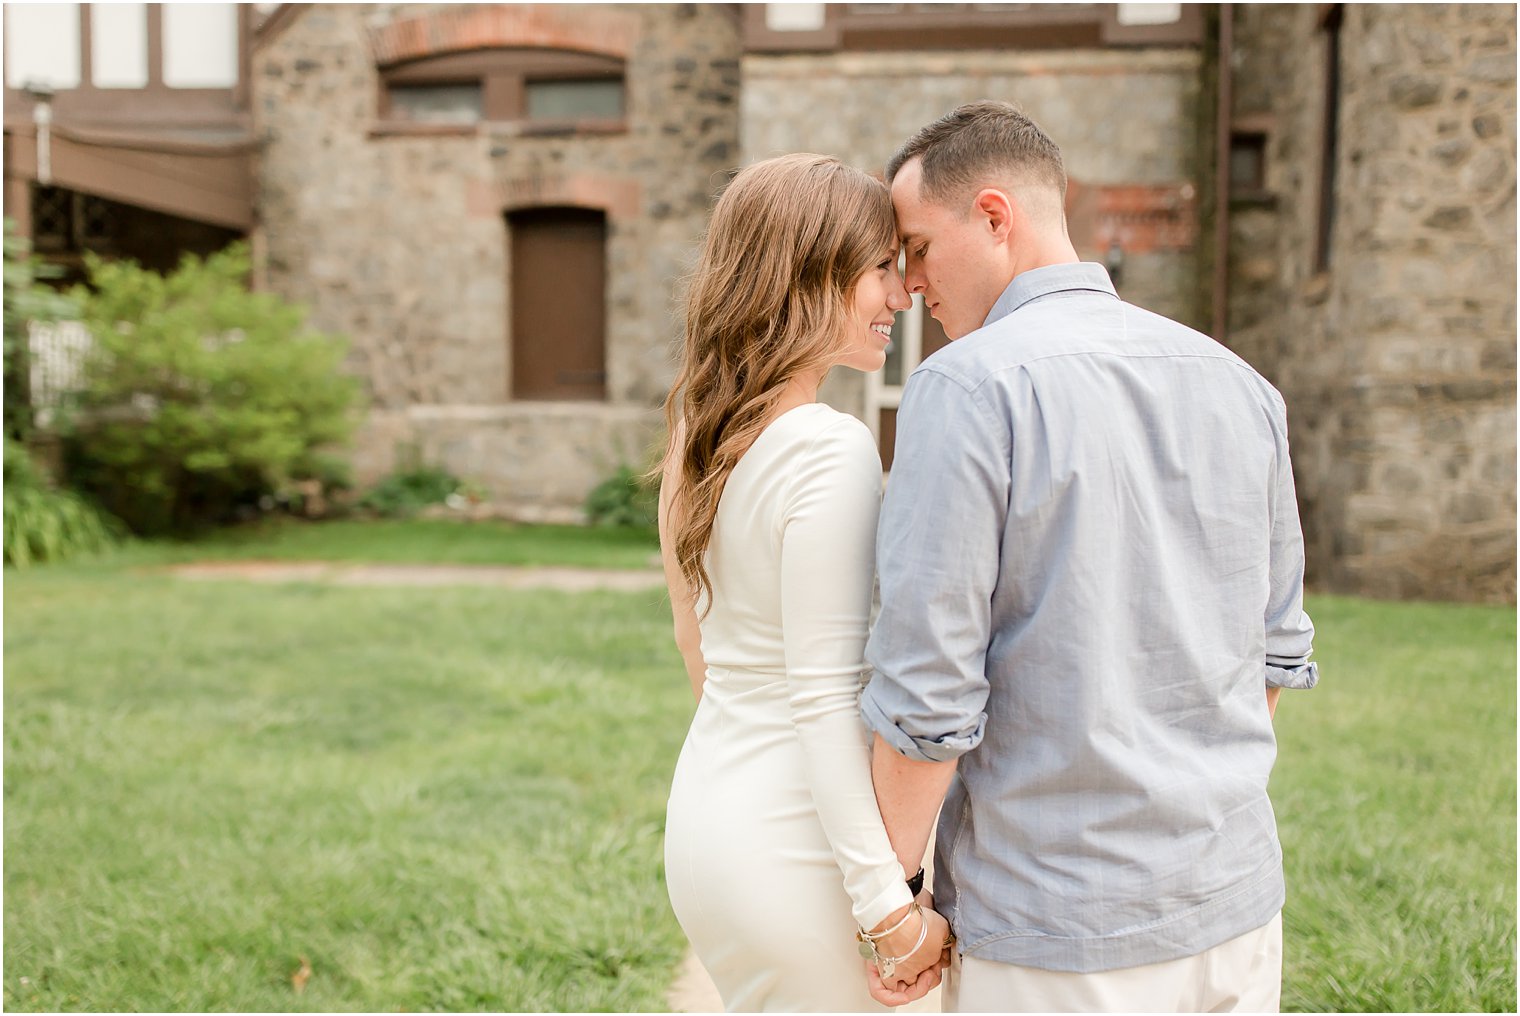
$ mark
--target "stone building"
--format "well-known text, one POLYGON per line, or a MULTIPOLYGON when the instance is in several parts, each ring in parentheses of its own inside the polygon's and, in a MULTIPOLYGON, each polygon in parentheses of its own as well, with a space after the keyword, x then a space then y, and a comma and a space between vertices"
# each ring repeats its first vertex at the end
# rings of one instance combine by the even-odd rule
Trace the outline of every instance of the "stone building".
MULTIPOLYGON (((1200 183, 1208 177, 1210 134, 1203 117, 1205 20, 1198 6, 1078 4, 1010 11, 1003 5, 814 5, 746 6, 740 131, 743 164, 788 151, 818 151, 879 173, 899 144, 920 127, 962 103, 988 97, 1014 101, 1055 136, 1069 172, 1068 213, 1073 242, 1082 258, 1108 263, 1125 298, 1196 326, 1205 326, 1208 307, 1198 288, 1200 183)), ((901 386, 915 365, 948 340, 917 297, 913 310, 900 314, 887 367, 876 376, 834 371, 822 394, 831 404, 860 416, 877 435, 884 464, 890 467, 901 386)))
POLYGON ((1287 400, 1311 582, 1325 588, 1396 597, 1513 601, 1515 595, 1516 481, 1516 11, 1512 5, 1273 5, 1234 5, 1232 30, 1235 175, 1228 249, 1228 326, 1221 337, 1277 384, 1287 400))
MULTIPOLYGON (((588 489, 621 464, 642 465, 662 426, 656 409, 673 374, 681 286, 715 196, 738 167, 780 151, 819 150, 877 173, 902 138, 959 103, 988 96, 1018 102, 1062 145, 1071 177, 1067 214, 1080 255, 1109 265, 1125 298, 1208 331, 1259 367, 1286 395, 1313 586, 1394 597, 1515 599, 1515 8, 1506 5, 798 4, 261 4, 212 15, 236 43, 210 92, 169 88, 178 5, 143 5, 144 33, 89 32, 127 14, 74 4, 80 64, 119 75, 125 37, 141 52, 142 96, 107 94, 87 71, 52 102, 63 155, 118 143, 120 164, 136 168, 145 144, 170 152, 163 177, 62 160, 77 210, 96 197, 139 203, 253 239, 259 284, 306 304, 317 328, 347 334, 373 406, 354 453, 358 480, 371 483, 412 453, 481 484, 497 508, 522 517, 574 517, 588 489)), ((888 370, 865 378, 836 371, 823 396, 871 426, 889 467, 902 381, 945 337, 919 306, 900 316, 888 370)), ((38 194, 39 136, 18 81, 7 80, 6 177, 10 204, 38 194)), ((211 241, 200 225, 176 234, 185 250, 211 241)))
POLYGON ((266 24, 253 51, 254 131, 264 147, 258 174, 266 285, 309 306, 318 326, 353 337, 352 367, 368 384, 372 409, 358 443, 357 473, 372 480, 413 451, 485 486, 494 500, 529 518, 573 515, 592 486, 622 463, 641 464, 659 428, 657 407, 671 378, 670 343, 678 328, 673 292, 716 193, 738 160, 739 37, 733 12, 708 5, 287 5, 266 24))

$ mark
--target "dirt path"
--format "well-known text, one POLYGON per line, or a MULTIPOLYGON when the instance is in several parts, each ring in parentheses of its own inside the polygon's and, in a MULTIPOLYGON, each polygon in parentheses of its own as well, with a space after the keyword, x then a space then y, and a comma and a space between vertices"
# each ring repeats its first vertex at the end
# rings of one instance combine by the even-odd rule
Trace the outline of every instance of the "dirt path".
POLYGON ((651 570, 590 569, 566 567, 519 567, 476 565, 364 564, 325 562, 243 561, 235 562, 201 562, 168 567, 170 573, 190 580, 235 580, 267 583, 320 582, 346 586, 481 586, 516 589, 551 589, 575 592, 600 590, 638 591, 663 589, 663 573, 651 570))

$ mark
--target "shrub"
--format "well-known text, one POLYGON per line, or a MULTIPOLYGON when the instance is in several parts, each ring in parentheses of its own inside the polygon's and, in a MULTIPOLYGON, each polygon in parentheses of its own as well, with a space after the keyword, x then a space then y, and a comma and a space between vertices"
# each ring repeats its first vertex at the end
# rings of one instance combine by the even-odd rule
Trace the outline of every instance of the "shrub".
POLYGON ((461 493, 465 486, 462 481, 441 467, 414 464, 403 468, 385 477, 360 500, 359 507, 368 509, 386 517, 410 517, 427 506, 448 502, 452 495, 461 493))
POLYGON ((656 524, 658 507, 658 485, 624 464, 596 486, 587 497, 585 512, 592 523, 604 526, 651 526, 656 524))
POLYGON ((358 382, 340 371, 345 342, 304 328, 304 311, 270 294, 251 292, 244 286, 249 266, 246 245, 238 243, 203 260, 187 256, 175 272, 163 277, 130 263, 87 259, 91 291, 76 290, 94 345, 84 364, 84 381, 61 425, 70 478, 140 533, 184 532, 229 519, 239 506, 269 502, 298 479, 315 474, 322 450, 346 441, 352 431, 358 382))
POLYGON ((52 489, 24 446, 8 438, 4 442, 3 541, 4 564, 21 567, 91 554, 118 543, 123 528, 118 520, 105 515, 73 491, 52 489))

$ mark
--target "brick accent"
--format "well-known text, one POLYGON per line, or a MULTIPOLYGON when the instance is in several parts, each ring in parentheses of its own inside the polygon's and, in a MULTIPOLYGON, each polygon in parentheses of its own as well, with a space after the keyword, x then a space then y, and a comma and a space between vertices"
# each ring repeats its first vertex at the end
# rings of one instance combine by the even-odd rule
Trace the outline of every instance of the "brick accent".
POLYGON ((565 49, 627 59, 638 34, 638 20, 633 16, 613 10, 598 9, 595 17, 588 17, 586 9, 577 5, 523 4, 493 4, 445 9, 370 30, 370 42, 376 63, 382 68, 403 62, 455 52, 500 47, 533 47, 565 49))
POLYGON ((1105 251, 1111 242, 1117 241, 1126 253, 1151 253, 1159 251, 1188 251, 1195 245, 1197 232, 1196 191, 1190 184, 1153 186, 1141 185, 1093 186, 1071 180, 1068 187, 1067 204, 1069 226, 1074 242, 1105 251))
POLYGON ((630 178, 591 173, 573 173, 558 175, 538 175, 510 179, 504 182, 473 180, 467 186, 467 212, 473 218, 494 218, 506 212, 535 207, 577 207, 604 210, 611 221, 627 221, 641 214, 642 189, 638 181, 630 178))

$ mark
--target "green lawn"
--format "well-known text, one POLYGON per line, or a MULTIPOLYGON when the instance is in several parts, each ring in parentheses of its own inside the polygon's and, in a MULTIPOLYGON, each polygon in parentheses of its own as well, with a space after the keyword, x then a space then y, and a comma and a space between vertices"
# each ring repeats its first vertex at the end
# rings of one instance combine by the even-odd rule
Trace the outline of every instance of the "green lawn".
POLYGON ((11 1010, 659 1010, 684 942, 669 909, 661 874, 661 833, 668 780, 693 705, 657 594, 550 594, 471 589, 400 590, 192 583, 91 569, 53 568, 6 576, 4 1006, 11 1010), (313 971, 302 995, 290 983, 304 956, 313 971))
POLYGON ((658 568, 658 541, 652 529, 522 525, 499 521, 415 520, 343 520, 315 523, 289 518, 222 530, 192 541, 146 541, 118 549, 107 564, 182 562, 196 560, 301 560, 345 562, 510 565, 560 565, 617 569, 658 568))
MULTIPOLYGON (((381 589, 188 583, 136 569, 185 552, 140 547, 115 562, 5 573, 5 1008, 12 1010, 658 1010, 684 943, 667 905, 660 867, 663 799, 692 704, 658 594, 548 594, 476 589, 381 589), (304 956, 313 971, 301 995, 290 983, 304 956)), ((1312 600, 1325 681, 1314 693, 1286 693, 1277 718, 1283 746, 1273 785, 1287 861, 1285 1007, 1312 1010, 1513 1010, 1515 1003, 1515 629, 1512 609, 1389 604, 1321 597, 1312 600)), ((419 547, 423 541, 336 530, 332 549, 302 529, 269 547, 228 544, 215 556, 352 558, 362 546, 419 547)), ((480 560, 493 548, 466 535, 454 560, 480 560)), ((604 564, 597 533, 581 553, 604 564)))
POLYGON ((1323 684, 1311 692, 1285 692, 1277 714, 1280 753, 1271 788, 1286 856, 1284 1008, 1312 1011, 1512 1011, 1516 1008, 1516 718, 1515 611, 1511 608, 1386 603, 1321 597, 1311 601, 1323 684))

